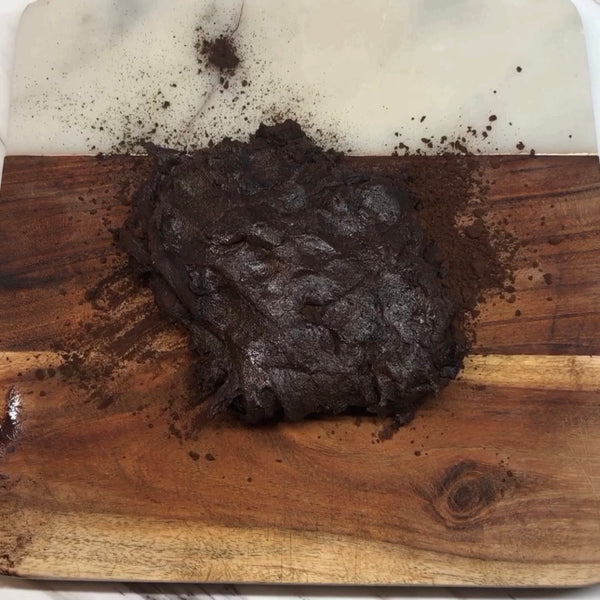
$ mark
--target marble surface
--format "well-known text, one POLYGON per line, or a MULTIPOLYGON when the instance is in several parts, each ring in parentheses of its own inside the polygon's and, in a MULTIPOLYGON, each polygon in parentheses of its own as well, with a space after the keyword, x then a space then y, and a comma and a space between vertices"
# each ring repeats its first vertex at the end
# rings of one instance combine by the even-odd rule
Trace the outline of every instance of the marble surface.
MULTIPOLYGON (((235 35, 243 65, 225 90, 215 74, 199 64, 194 46, 200 35, 211 37, 234 30, 240 15, 241 0, 180 2, 176 12, 166 0, 40 0, 28 10, 19 34, 7 146, 11 153, 78 153, 112 149, 119 141, 144 136, 183 147, 226 135, 243 137, 263 119, 292 116, 304 123, 318 140, 360 153, 388 153, 397 142, 396 131, 406 144, 424 149, 420 138, 464 133, 467 126, 485 127, 491 114, 499 116, 489 140, 474 139, 475 149, 485 152, 515 152, 515 143, 521 140, 541 153, 595 152, 591 100, 580 20, 568 0, 378 0, 367 4, 360 0, 299 1, 247 0, 235 35), (244 103, 233 99, 243 91, 244 103)), ((312 598, 577 598, 600 598, 600 586, 575 590, 498 590, 486 589, 117 584, 42 582, 0 578, 0 597, 20 600, 142 598, 151 599, 312 598)), ((0 7, 0 79, 11 79, 12 48, 9 40, 18 20, 17 5, 27 4, 24 0, 2 0, 0 7)), ((0 85, 0 156, 7 136, 4 117, 8 112, 8 85, 0 85)))
POLYGON ((600 143, 600 0, 571 0, 579 12, 583 27, 587 50, 587 56, 594 111, 596 138, 600 143))
POLYGON ((129 600, 271 600, 278 597, 287 600, 321 600, 328 598, 343 600, 376 600, 415 599, 438 600, 452 599, 467 600, 564 600, 596 600, 599 596, 600 586, 569 590, 541 589, 504 589, 397 587, 356 587, 308 586, 225 585, 168 585, 131 583, 104 584, 88 583, 10 581, 0 577, 0 597, 21 600, 115 600, 125 598, 129 600))
POLYGON ((447 136, 466 136, 472 150, 488 153, 517 152, 518 141, 540 153, 595 152, 595 139, 584 40, 579 15, 569 0, 332 0, 200 0, 178 3, 176 11, 166 0, 40 0, 27 9, 19 33, 7 145, 10 153, 79 153, 112 150, 119 142, 142 138, 177 147, 200 145, 227 135, 244 139, 261 121, 293 116, 321 143, 360 154, 388 154, 400 140, 414 150, 437 151, 422 141, 447 136), (197 41, 232 33, 242 63, 234 75, 226 75, 227 87, 219 81, 220 74, 198 61, 197 41), (467 133, 469 126, 480 132, 491 126, 486 138, 471 138, 467 133))
POLYGON ((10 96, 10 85, 13 74, 15 44, 18 26, 22 11, 33 0, 4 0, 0 4, 0 181, 2 174, 3 161, 6 151, 6 145, 10 96))

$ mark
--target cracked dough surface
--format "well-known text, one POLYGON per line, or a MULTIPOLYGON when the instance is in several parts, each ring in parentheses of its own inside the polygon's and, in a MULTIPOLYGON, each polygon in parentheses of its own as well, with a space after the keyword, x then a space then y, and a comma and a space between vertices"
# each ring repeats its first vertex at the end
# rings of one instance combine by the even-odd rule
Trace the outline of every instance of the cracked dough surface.
POLYGON ((190 155, 153 148, 157 167, 152 178, 138 191, 131 216, 119 234, 122 247, 129 253, 137 273, 149 278, 158 305, 165 313, 188 328, 192 345, 199 355, 197 401, 211 400, 214 410, 232 408, 251 423, 274 419, 298 420, 317 413, 337 414, 353 407, 408 419, 422 398, 437 391, 458 372, 464 352, 453 336, 458 308, 416 220, 412 200, 395 181, 357 172, 344 165, 339 155, 324 152, 310 141, 295 122, 289 121, 271 127, 261 126, 248 143, 228 140, 190 155))

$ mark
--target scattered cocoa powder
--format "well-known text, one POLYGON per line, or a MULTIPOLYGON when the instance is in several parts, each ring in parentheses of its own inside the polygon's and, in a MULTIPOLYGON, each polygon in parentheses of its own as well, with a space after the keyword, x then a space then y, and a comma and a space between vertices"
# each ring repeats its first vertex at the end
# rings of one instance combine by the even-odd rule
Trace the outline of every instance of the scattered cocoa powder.
POLYGON ((461 325, 468 340, 473 341, 475 337, 474 322, 479 304, 491 295, 514 288, 514 259, 520 243, 501 225, 494 225, 482 205, 481 200, 489 192, 489 184, 484 178, 488 164, 482 157, 447 153, 434 157, 404 157, 398 159, 400 168, 413 197, 423 226, 429 237, 432 249, 440 260, 442 269, 448 274, 448 281, 462 301, 462 306, 466 321, 461 325))
MULTIPOLYGON (((343 162, 359 162, 362 169, 368 167, 373 173, 394 171, 394 175, 410 192, 417 212, 431 245, 431 251, 447 274, 446 281, 461 299, 464 319, 456 334, 468 343, 474 340, 473 322, 478 314, 478 304, 491 295, 500 291, 513 279, 511 261, 518 246, 517 241, 508 234, 502 224, 494 224, 481 203, 487 192, 487 182, 483 180, 484 169, 488 164, 485 159, 470 154, 465 136, 442 136, 439 141, 440 154, 434 157, 414 156, 406 146, 407 155, 396 159, 344 157, 343 162)), ((112 377, 120 362, 139 355, 141 361, 146 353, 156 354, 156 349, 148 350, 147 342, 156 330, 168 329, 168 324, 157 325, 162 321, 148 295, 144 294, 142 314, 155 315, 141 326, 139 315, 126 308, 131 294, 139 294, 139 288, 130 281, 128 274, 121 269, 119 274, 87 292, 85 300, 93 305, 98 315, 97 321, 87 325, 86 330, 94 340, 80 346, 77 352, 64 353, 64 362, 58 368, 62 376, 75 375, 85 381, 100 409, 113 406, 102 386, 103 378, 112 377), (129 324, 135 325, 134 329, 149 334, 136 341, 134 337, 114 335, 129 324), (106 316, 121 314, 112 324, 106 316), (97 342, 103 337, 111 342, 97 342), (135 346, 128 351, 126 343, 135 346)), ((183 432, 179 427, 174 435, 187 437, 198 423, 190 424, 183 432)), ((393 422, 380 436, 384 440, 400 426, 393 422)), ((433 145, 433 139, 424 137, 423 144, 433 145)), ((132 183, 123 186, 129 197, 132 183)), ((472 136, 477 136, 477 129, 470 127, 472 136)), ((194 420, 202 416, 194 411, 194 420)), ((193 387, 193 376, 190 380, 190 391, 193 387)), ((139 312, 140 304, 132 310, 139 312)), ((507 302, 515 301, 510 295, 507 302)), ((201 54, 208 60, 209 54, 201 54)))
POLYGON ((237 54, 233 40, 227 36, 220 36, 211 41, 204 39, 198 46, 199 52, 207 58, 209 64, 221 71, 234 71, 239 64, 240 60, 237 54))

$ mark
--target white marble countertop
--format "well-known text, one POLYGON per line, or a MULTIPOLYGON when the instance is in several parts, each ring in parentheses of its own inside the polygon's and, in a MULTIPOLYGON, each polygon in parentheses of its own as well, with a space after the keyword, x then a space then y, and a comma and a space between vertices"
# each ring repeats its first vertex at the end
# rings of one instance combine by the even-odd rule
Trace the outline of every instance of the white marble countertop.
POLYGON ((469 600, 505 600, 597 600, 600 596, 600 586, 569 590, 545 589, 446 588, 414 587, 366 587, 253 585, 154 584, 38 582, 0 578, 0 597, 18 600, 80 600, 116 600, 121 597, 130 600, 235 600, 272 600, 277 597, 292 600, 322 600, 329 598, 343 600, 375 600, 415 599, 434 600, 452 599, 469 600))
POLYGON ((465 137, 472 152, 497 153, 589 153, 595 150, 591 93, 581 19, 570 0, 327 0, 195 0, 174 5, 164 0, 121 2, 113 0, 40 0, 27 8, 18 35, 6 151, 13 154, 109 152, 120 140, 142 138, 182 149, 227 136, 244 139, 263 121, 294 117, 317 142, 356 154, 390 154, 398 141, 426 153, 436 153, 440 137, 465 137), (231 33, 241 62, 235 71, 225 76, 204 64, 196 44, 231 33))

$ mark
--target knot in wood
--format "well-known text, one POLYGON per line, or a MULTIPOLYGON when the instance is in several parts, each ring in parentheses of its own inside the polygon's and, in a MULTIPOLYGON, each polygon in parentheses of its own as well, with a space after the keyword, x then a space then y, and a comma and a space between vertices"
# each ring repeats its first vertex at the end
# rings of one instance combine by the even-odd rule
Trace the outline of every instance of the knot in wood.
POLYGON ((448 468, 443 474, 436 488, 433 503, 435 510, 448 526, 454 528, 467 528, 479 522, 489 509, 502 495, 502 482, 495 468, 475 461, 463 461, 448 468))

